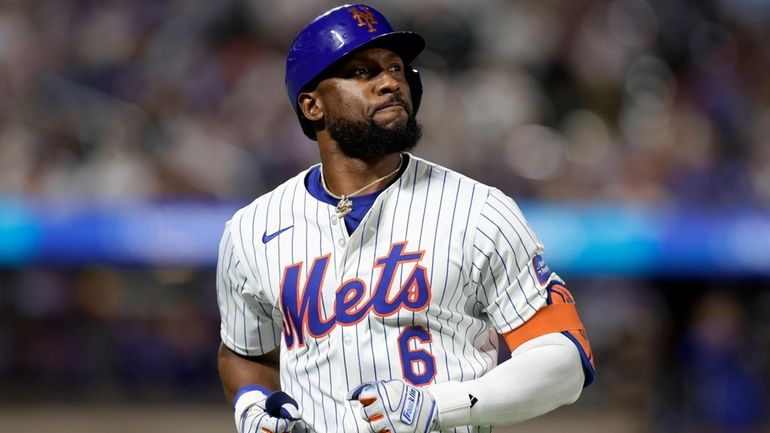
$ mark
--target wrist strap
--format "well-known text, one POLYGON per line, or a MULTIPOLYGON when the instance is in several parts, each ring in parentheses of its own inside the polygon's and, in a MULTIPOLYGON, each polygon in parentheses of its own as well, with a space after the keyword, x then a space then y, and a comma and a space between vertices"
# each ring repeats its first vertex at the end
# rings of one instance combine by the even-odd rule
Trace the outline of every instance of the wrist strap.
POLYGON ((255 391, 255 390, 260 392, 266 396, 268 396, 271 392, 265 388, 258 385, 253 384, 249 385, 246 385, 240 388, 235 395, 233 399, 233 406, 236 406, 237 402, 242 395, 250 391, 255 391))
POLYGON ((254 406, 265 401, 268 397, 269 391, 262 387, 257 385, 248 385, 240 388, 234 399, 234 419, 238 433, 242 433, 244 416, 249 409, 254 406))
POLYGON ((428 390, 435 399, 438 411, 438 426, 442 429, 458 426, 464 426, 469 424, 470 420, 471 398, 464 384, 457 381, 450 381, 429 386, 428 390))

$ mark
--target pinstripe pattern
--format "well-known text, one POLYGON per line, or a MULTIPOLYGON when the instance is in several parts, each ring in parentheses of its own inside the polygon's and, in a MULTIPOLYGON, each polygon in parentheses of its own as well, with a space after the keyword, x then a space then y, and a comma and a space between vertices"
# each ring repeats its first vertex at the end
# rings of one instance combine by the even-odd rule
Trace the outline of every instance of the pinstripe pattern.
MULTIPOLYGON (((356 230, 349 236, 342 222, 337 221, 333 207, 311 196, 304 185, 306 170, 237 212, 226 225, 220 246, 217 276, 217 298, 221 316, 221 341, 235 352, 246 355, 260 355, 281 345, 281 386, 300 403, 303 417, 295 431, 322 432, 365 432, 369 430, 345 398, 348 391, 363 382, 395 378, 422 377, 431 381, 468 380, 481 376, 495 366, 497 355, 497 335, 518 327, 546 303, 546 294, 530 262, 544 248, 532 231, 515 203, 501 192, 452 171, 410 155, 408 165, 400 179, 380 194, 356 230), (394 245, 405 242, 404 254, 423 252, 419 262, 403 262, 397 268, 388 292, 392 298, 414 273, 418 265, 425 268, 431 294, 428 306, 414 310, 403 308, 381 315, 372 310, 357 323, 336 323, 326 335, 314 338, 307 322, 294 329, 284 318, 281 289, 290 266, 299 264, 297 300, 313 289, 305 284, 313 273, 314 259, 329 256, 320 286, 318 312, 322 320, 339 316, 336 293, 343 283, 359 278, 365 289, 358 307, 373 297, 384 268, 377 261, 387 256, 394 245), (406 343, 408 353, 423 351, 432 357, 435 369, 432 376, 423 363, 411 363, 402 355, 398 340, 402 332, 411 325, 428 330, 430 341, 411 339, 406 343), (288 344, 284 335, 288 329, 304 338, 303 344, 288 344), (285 230, 265 243, 262 236, 285 230)), ((461 427, 448 431, 467 432, 491 432, 490 427, 461 427)))

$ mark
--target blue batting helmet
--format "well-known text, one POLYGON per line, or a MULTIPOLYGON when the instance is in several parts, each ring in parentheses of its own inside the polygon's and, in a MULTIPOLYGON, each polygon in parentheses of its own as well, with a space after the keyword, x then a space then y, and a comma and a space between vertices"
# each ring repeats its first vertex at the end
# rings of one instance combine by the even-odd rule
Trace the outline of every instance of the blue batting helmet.
POLYGON ((368 46, 376 46, 390 49, 400 55, 405 65, 406 79, 410 86, 414 113, 416 113, 422 96, 422 85, 418 71, 409 65, 425 47, 425 40, 417 33, 405 31, 394 31, 384 16, 378 11, 368 5, 356 4, 339 6, 320 15, 301 30, 295 39, 288 53, 285 78, 286 89, 292 105, 298 117, 304 133, 310 138, 316 140, 316 135, 312 123, 304 117, 298 105, 299 94, 310 89, 326 69, 339 60, 356 50, 368 46))

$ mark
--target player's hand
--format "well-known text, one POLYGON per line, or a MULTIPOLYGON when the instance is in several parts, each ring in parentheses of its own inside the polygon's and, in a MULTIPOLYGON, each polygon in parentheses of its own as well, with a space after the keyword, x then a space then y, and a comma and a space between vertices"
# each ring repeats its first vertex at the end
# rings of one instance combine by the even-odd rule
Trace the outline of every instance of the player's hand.
POLYGON ((267 395, 260 389, 251 389, 241 394, 236 398, 235 411, 235 421, 238 433, 286 433, 292 430, 296 421, 300 419, 300 414, 297 402, 283 391, 277 391, 267 395))
POLYGON ((399 433, 422 433, 438 429, 437 410, 434 398, 427 390, 409 385, 399 379, 363 384, 350 392, 347 400, 358 400, 362 405, 360 412, 361 418, 368 422, 372 431, 376 433, 382 432, 399 433))

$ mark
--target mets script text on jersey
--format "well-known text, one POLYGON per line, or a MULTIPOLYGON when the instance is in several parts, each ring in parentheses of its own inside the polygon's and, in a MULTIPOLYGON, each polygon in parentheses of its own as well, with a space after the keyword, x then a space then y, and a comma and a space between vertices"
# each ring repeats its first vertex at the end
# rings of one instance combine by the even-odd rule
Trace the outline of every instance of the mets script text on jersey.
POLYGON ((333 313, 327 317, 323 317, 321 302, 321 291, 330 259, 329 254, 314 259, 308 278, 303 284, 304 288, 300 294, 300 281, 302 261, 285 267, 281 285, 281 301, 285 324, 284 335, 287 348, 302 347, 305 343, 305 330, 314 338, 320 338, 332 331, 336 325, 347 326, 354 325, 367 316, 370 311, 380 317, 389 317, 401 309, 412 311, 420 311, 430 305, 431 291, 427 276, 427 269, 418 264, 424 255, 424 251, 406 252, 406 242, 392 244, 387 256, 376 258, 375 267, 380 268, 380 273, 373 291, 368 299, 363 298, 368 291, 365 282, 358 278, 347 279, 337 288, 333 313), (395 272, 406 263, 415 263, 411 272, 394 294, 389 293, 395 272))

